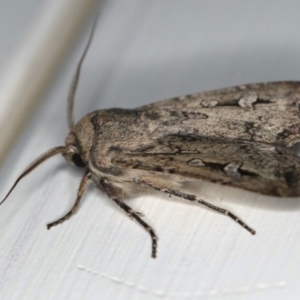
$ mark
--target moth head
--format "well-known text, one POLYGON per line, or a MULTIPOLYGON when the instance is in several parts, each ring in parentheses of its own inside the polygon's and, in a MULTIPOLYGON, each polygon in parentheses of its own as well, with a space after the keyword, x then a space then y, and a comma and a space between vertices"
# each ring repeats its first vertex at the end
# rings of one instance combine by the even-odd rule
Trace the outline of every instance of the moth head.
POLYGON ((64 152, 62 153, 64 157, 67 161, 72 163, 76 166, 81 168, 86 166, 81 156, 79 148, 77 144, 77 140, 75 134, 71 131, 67 136, 65 143, 66 145, 66 152, 64 152))

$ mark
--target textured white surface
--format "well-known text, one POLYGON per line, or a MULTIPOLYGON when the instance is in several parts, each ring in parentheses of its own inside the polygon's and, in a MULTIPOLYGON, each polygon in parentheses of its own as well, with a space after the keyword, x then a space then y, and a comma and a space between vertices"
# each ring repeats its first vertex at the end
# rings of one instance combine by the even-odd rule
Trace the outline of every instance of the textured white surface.
MULTIPOLYGON (((300 203, 299 199, 280 199, 264 197, 242 191, 222 188, 207 184, 199 185, 198 192, 201 197, 232 210, 258 231, 254 238, 229 219, 199 207, 179 200, 150 195, 131 200, 129 204, 146 215, 145 219, 155 228, 159 237, 158 258, 154 260, 150 258, 151 243, 148 234, 122 212, 104 195, 93 189, 88 191, 78 213, 62 225, 47 232, 45 225, 64 214, 73 203, 82 171, 67 165, 59 156, 47 162, 23 181, 0 209, 1 242, 0 247, 0 299, 248 299, 299 299, 300 255, 300 203)), ((133 107, 166 98, 244 83, 300 79, 299 1, 197 1, 110 0, 104 2, 95 38, 83 68, 76 105, 76 118, 100 107, 133 107)), ((40 153, 53 146, 62 144, 67 131, 65 107, 69 83, 86 39, 88 29, 43 102, 39 107, 2 168, 0 175, 0 188, 2 196, 23 168, 40 153)))

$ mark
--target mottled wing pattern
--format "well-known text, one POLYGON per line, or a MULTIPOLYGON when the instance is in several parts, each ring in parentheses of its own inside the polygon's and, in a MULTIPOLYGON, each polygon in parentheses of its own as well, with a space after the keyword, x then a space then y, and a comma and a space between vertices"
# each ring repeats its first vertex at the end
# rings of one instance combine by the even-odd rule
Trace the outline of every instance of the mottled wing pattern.
POLYGON ((274 82, 276 83, 257 84, 253 84, 190 95, 162 101, 138 108, 148 114, 151 119, 156 117, 161 126, 157 131, 157 135, 164 135, 170 133, 175 134, 180 133, 195 134, 212 138, 231 139, 274 144, 289 147, 293 146, 296 142, 300 142, 300 120, 299 116, 300 98, 300 82, 274 82))
POLYGON ((300 142, 300 120, 299 116, 300 92, 300 83, 294 82, 255 84, 196 94, 163 101, 138 108, 148 118, 157 122, 157 127, 151 134, 151 142, 121 154, 114 158, 113 162, 120 167, 138 169, 180 175, 185 178, 198 179, 244 189, 267 195, 282 196, 300 196, 300 160, 292 148, 295 143, 300 142))

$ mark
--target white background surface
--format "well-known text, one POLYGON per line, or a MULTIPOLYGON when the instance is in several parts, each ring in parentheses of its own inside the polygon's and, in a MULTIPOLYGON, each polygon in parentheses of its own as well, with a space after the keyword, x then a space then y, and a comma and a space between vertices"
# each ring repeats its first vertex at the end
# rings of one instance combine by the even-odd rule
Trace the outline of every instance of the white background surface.
MULTIPOLYGON (((258 231, 254 238, 229 219, 199 207, 179 200, 150 195, 129 201, 130 205, 146 215, 145 219, 155 228, 159 237, 158 258, 154 260, 150 258, 151 243, 148 234, 114 205, 106 196, 93 189, 88 191, 78 213, 64 224, 47 232, 45 225, 63 215, 73 205, 82 171, 66 164, 59 156, 47 162, 23 181, 0 209, 0 299, 254 299, 299 299, 300 257, 300 199, 277 199, 207 184, 199 185, 198 194, 203 198, 233 211, 258 231)), ((300 79, 300 5, 299 1, 198 1, 108 0, 102 2, 100 18, 93 43, 83 68, 76 105, 76 119, 97 108, 120 107, 130 108, 166 98, 245 83, 300 79)), ((66 110, 66 99, 70 81, 90 28, 86 27, 86 32, 38 108, 0 171, 0 191, 3 196, 16 177, 28 163, 48 148, 62 144, 67 133, 66 110)), ((2 46, 21 25, 13 20, 21 14, 20 3, 10 13, 13 19, 7 17, 5 30, 1 29, 1 51, 8 49, 2 46)), ((35 1, 27 1, 26 8, 34 7, 35 1)), ((5 1, 1 0, 1 14, 6 8, 5 1)))

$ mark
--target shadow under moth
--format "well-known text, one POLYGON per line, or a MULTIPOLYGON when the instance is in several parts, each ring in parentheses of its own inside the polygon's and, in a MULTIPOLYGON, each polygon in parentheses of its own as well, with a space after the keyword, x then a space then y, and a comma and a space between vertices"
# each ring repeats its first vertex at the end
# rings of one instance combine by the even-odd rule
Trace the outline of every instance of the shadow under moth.
POLYGON ((281 82, 246 85, 189 95, 162 101, 133 109, 121 109, 117 108, 95 111, 85 116, 75 125, 73 114, 74 101, 82 63, 92 40, 95 23, 87 44, 78 64, 71 86, 68 101, 68 120, 70 131, 63 146, 52 148, 38 158, 21 174, 0 204, 4 202, 20 180, 48 158, 60 153, 69 161, 84 169, 85 173, 81 180, 76 200, 72 208, 66 215, 54 222, 47 225, 48 229, 65 221, 75 214, 79 206, 81 198, 89 182, 91 182, 132 218, 149 232, 152 242, 152 257, 156 258, 157 248, 157 237, 154 230, 144 221, 143 215, 131 208, 125 201, 133 195, 145 194, 155 190, 192 202, 196 202, 229 217, 251 233, 256 232, 230 211, 216 206, 193 195, 181 191, 182 184, 191 180, 202 180, 247 190, 266 195, 282 197, 300 196, 300 159, 296 154, 294 145, 300 141, 300 82, 281 82))

